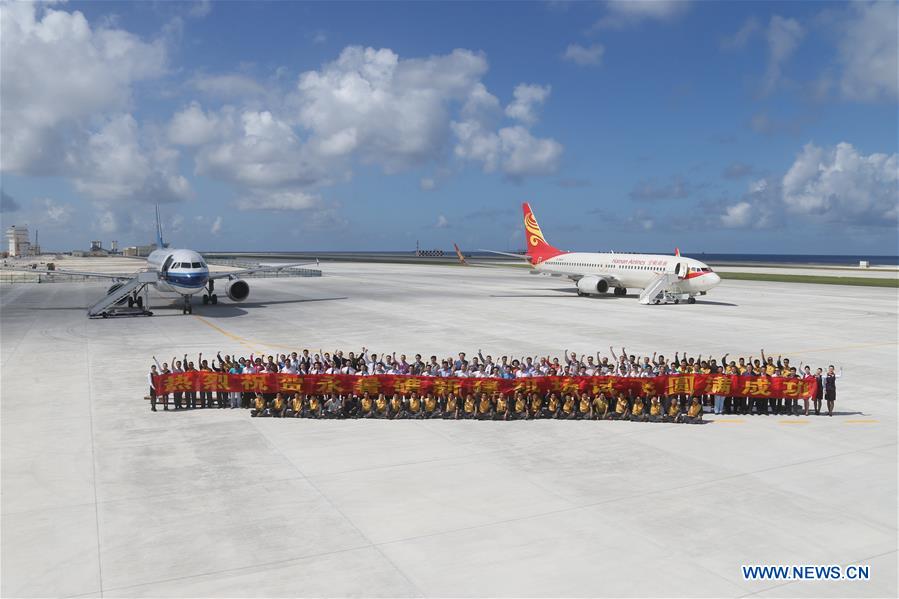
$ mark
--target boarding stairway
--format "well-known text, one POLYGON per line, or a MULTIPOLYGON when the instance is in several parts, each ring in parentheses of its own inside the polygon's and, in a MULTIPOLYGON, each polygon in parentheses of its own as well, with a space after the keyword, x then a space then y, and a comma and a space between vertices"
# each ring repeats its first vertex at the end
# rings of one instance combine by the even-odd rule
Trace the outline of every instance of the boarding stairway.
POLYGON ((681 294, 676 294, 669 291, 672 287, 679 279, 677 275, 670 273, 659 273, 642 292, 639 297, 639 304, 665 303, 678 300, 681 294))
MULTIPOLYGON (((119 285, 114 285, 106 295, 88 308, 87 313, 89 317, 106 316, 110 315, 118 303, 127 299, 130 295, 139 293, 146 285, 154 283, 158 281, 158 273, 155 271, 141 271, 134 277, 119 285)), ((142 307, 140 312, 144 312, 142 307)))

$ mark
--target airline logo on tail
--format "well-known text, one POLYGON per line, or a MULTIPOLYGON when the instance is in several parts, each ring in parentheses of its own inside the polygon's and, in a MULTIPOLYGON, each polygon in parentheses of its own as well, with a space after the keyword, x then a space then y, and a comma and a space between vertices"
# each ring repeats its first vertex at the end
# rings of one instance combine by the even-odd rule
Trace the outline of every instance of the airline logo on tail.
POLYGON ((539 226, 533 214, 527 206, 525 209, 524 225, 528 235, 528 241, 530 246, 538 246, 542 243, 546 243, 545 239, 539 226))
POLYGON ((524 223, 527 247, 527 254, 532 264, 537 264, 551 258, 565 253, 547 243, 534 214, 528 203, 523 203, 524 223))

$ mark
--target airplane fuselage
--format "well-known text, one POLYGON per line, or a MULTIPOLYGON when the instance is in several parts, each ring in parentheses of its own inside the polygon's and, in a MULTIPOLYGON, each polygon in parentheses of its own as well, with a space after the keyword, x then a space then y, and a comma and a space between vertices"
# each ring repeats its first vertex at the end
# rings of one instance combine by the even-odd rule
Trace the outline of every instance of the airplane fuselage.
POLYGON ((720 282, 720 277, 705 264, 697 260, 680 256, 641 254, 593 253, 573 252, 558 255, 536 263, 532 267, 539 272, 567 276, 575 279, 593 275, 601 278, 614 276, 614 287, 644 289, 660 274, 666 273, 676 275, 678 280, 674 285, 674 290, 680 293, 691 294, 704 293, 720 282))

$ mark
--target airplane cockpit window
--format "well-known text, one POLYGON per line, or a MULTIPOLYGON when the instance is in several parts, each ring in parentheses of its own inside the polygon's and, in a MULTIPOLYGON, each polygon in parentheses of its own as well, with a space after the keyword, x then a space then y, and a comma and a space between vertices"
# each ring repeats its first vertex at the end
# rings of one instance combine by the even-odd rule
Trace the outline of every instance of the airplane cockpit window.
POLYGON ((201 266, 202 266, 200 262, 193 262, 191 265, 192 268, 201 268, 201 266))
POLYGON ((169 268, 173 270, 178 269, 181 267, 181 263, 173 263, 169 268))

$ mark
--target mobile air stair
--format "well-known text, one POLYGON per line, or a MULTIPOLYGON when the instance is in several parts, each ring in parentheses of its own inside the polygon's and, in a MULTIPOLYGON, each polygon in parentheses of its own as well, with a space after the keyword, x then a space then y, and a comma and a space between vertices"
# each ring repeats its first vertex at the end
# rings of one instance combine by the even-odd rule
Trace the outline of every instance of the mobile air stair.
POLYGON ((677 293, 672 291, 673 286, 677 283, 679 279, 677 275, 670 273, 660 273, 656 277, 642 292, 639 297, 639 304, 679 303, 680 301, 689 300, 689 294, 677 293))
POLYGON ((147 300, 148 294, 144 293, 147 286, 158 281, 158 273, 154 271, 140 271, 135 277, 116 284, 109 288, 106 295, 88 308, 87 315, 92 318, 100 317, 105 318, 113 316, 136 316, 141 315, 152 316, 147 300))

